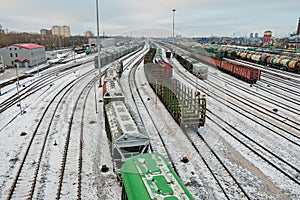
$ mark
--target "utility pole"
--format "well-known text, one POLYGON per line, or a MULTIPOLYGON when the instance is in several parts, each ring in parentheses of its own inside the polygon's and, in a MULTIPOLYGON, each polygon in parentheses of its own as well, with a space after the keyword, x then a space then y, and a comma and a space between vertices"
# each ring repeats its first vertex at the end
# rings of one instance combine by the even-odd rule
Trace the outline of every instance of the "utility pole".
POLYGON ((96 5, 97 21, 97 43, 98 55, 98 59, 99 75, 99 87, 102 87, 101 78, 101 64, 100 53, 101 49, 100 45, 99 32, 99 21, 98 6, 98 0, 96 0, 96 5))
POLYGON ((23 114, 21 102, 19 91, 19 85, 20 87, 19 80, 19 72, 18 74, 19 63, 22 62, 18 59, 16 59, 15 62, 17 64, 16 69, 17 81, 16 85, 17 89, 18 100, 20 109, 20 113, 21 115, 23 114))
POLYGON ((173 13, 173 46, 175 44, 174 31, 174 17, 176 9, 172 9, 173 13))

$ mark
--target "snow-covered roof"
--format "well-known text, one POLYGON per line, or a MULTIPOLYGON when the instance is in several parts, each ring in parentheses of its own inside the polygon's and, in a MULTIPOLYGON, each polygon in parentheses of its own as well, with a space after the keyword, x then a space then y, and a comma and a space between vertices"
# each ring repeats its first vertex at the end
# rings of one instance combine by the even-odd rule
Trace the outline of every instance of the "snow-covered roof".
POLYGON ((148 136, 141 134, 136 125, 125 105, 122 101, 115 101, 117 102, 112 102, 106 105, 105 108, 106 110, 111 133, 113 143, 118 143, 118 145, 133 146, 137 146, 141 144, 147 143, 150 141, 149 140, 148 136))

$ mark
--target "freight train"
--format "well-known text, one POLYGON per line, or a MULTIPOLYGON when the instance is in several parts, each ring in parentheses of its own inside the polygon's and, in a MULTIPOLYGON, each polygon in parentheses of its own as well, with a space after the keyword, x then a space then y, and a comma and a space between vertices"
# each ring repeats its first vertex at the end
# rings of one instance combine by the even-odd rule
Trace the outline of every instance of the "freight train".
POLYGON ((122 193, 121 200, 152 200, 156 199, 173 200, 195 200, 191 194, 182 182, 167 160, 161 155, 156 153, 157 154, 144 154, 135 156, 128 159, 123 165, 121 169, 122 183, 122 193))
POLYGON ((250 51, 238 51, 237 54, 237 58, 253 62, 275 68, 292 72, 299 73, 300 73, 300 59, 295 57, 293 58, 288 56, 282 55, 278 55, 267 53, 256 52, 250 51))
POLYGON ((197 77, 204 80, 205 79, 207 79, 208 73, 208 68, 209 67, 205 66, 194 59, 184 55, 183 54, 182 52, 176 51, 174 54, 175 57, 184 68, 188 71, 193 74, 197 77))
POLYGON ((245 65, 239 64, 233 60, 236 58, 236 52, 231 50, 232 49, 218 49, 215 47, 206 47, 204 48, 200 47, 202 48, 197 48, 192 52, 191 56, 201 61, 216 67, 220 70, 230 74, 231 75, 236 77, 249 83, 256 83, 257 80, 260 80, 260 76, 261 72, 259 69, 253 68, 245 65), (225 60, 224 58, 231 58, 225 60))
MULTIPOLYGON (((127 47, 123 47, 116 49, 118 50, 113 50, 101 53, 100 58, 101 67, 102 67, 130 53, 140 48, 144 44, 138 45, 140 44, 135 44, 127 47)), ((98 56, 95 56, 94 59, 94 64, 95 68, 99 69, 98 62, 98 56)))
POLYGON ((283 70, 296 73, 300 73, 300 58, 294 55, 295 56, 289 56, 294 54, 286 54, 286 53, 282 51, 280 52, 255 49, 256 48, 251 48, 243 49, 224 46, 221 47, 215 46, 213 47, 205 48, 209 55, 210 56, 218 59, 222 59, 223 57, 231 59, 236 59, 236 58, 256 63, 261 64, 266 66, 283 70))
POLYGON ((166 56, 167 58, 171 58, 171 52, 172 50, 173 54, 173 55, 184 68, 188 71, 193 74, 197 77, 203 80, 207 79, 208 73, 208 67, 204 65, 190 56, 189 53, 183 51, 173 46, 167 45, 170 49, 171 51, 167 51, 166 52, 166 56))
POLYGON ((199 55, 199 59, 205 62, 215 66, 222 71, 223 71, 232 75, 244 81, 253 84, 251 83, 256 83, 257 80, 260 80, 261 71, 258 69, 254 68, 244 65, 238 64, 232 61, 228 60, 219 59, 215 57, 211 56, 213 57, 203 55, 199 55))
MULTIPOLYGON (((195 91, 191 88, 186 87, 179 81, 172 77, 172 69, 170 64, 167 64, 158 62, 158 64, 152 62, 153 59, 146 59, 144 66, 145 74, 148 81, 153 90, 154 90, 176 122, 181 126, 188 126, 195 127, 204 126, 205 122, 206 104, 206 100, 204 95, 200 95, 200 93, 195 91)), ((148 54, 151 54, 147 57, 153 58, 154 50, 149 50, 148 54)))
POLYGON ((105 124, 107 135, 111 142, 111 150, 113 161, 114 168, 119 180, 120 178, 119 170, 126 159, 135 155, 145 153, 149 151, 150 147, 150 140, 148 136, 144 133, 140 127, 138 127, 130 113, 128 108, 125 103, 125 97, 119 79, 121 75, 120 73, 121 63, 115 62, 109 67, 105 73, 103 88, 104 110, 105 120, 105 124))

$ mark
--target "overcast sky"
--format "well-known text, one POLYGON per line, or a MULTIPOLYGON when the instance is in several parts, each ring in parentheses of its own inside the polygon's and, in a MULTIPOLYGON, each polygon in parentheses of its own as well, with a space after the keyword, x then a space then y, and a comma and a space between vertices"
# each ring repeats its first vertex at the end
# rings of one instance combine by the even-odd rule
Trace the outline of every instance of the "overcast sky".
MULTIPOLYGON (((243 0, 150 0, 146 1, 140 0, 99 0, 100 24, 100 33, 104 31, 106 35, 115 35, 167 37, 172 36, 172 22, 173 16, 172 9, 176 7, 175 18, 175 35, 179 34, 185 36, 248 36, 252 33, 257 33, 262 37, 264 30, 272 30, 273 36, 282 37, 296 31, 297 26, 300 15, 300 0, 253 0, 249 1, 243 0)), ((25 32, 32 32, 39 33, 40 29, 44 28, 49 29, 54 25, 65 25, 70 26, 72 35, 82 35, 89 30, 95 34, 97 33, 96 22, 96 0, 0 0, 0 23, 3 29, 8 29, 8 31, 25 32)))

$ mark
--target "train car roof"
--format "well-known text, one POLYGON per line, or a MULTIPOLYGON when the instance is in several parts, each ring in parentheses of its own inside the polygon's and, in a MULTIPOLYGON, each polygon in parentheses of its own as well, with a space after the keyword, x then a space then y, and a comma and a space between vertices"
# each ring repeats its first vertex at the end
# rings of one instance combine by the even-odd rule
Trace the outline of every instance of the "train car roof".
POLYGON ((112 65, 106 70, 104 78, 104 82, 111 80, 118 79, 119 77, 118 70, 117 66, 113 64, 114 65, 112 65))
POLYGON ((136 125, 125 105, 122 101, 114 101, 116 102, 111 102, 109 103, 105 106, 108 120, 111 131, 112 138, 112 142, 120 148, 135 146, 148 145, 150 141, 149 137, 141 133, 136 125))
POLYGON ((105 90, 103 90, 104 94, 104 98, 108 98, 119 97, 124 96, 123 91, 118 79, 116 77, 115 79, 107 80, 104 83, 105 90))
POLYGON ((153 199, 172 200, 190 200, 194 199, 190 193, 181 181, 167 160, 161 155, 156 153, 157 154, 141 154, 130 158, 122 165, 121 171, 122 181, 127 193, 128 199, 138 199, 149 200, 153 199))

